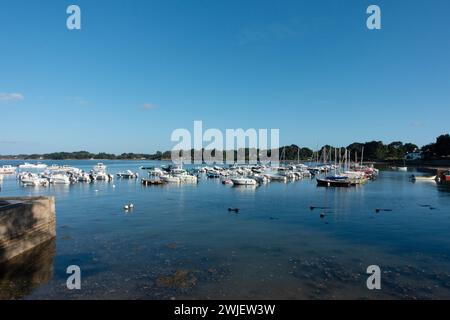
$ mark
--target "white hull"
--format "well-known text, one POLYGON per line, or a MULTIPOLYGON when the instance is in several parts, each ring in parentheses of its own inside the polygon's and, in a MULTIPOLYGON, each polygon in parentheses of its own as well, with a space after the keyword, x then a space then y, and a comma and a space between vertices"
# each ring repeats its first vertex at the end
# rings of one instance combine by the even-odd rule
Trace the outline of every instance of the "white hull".
POLYGON ((182 180, 178 177, 166 176, 162 176, 161 175, 160 180, 167 183, 180 183, 181 181, 182 180))
POLYGON ((276 181, 287 182, 287 177, 279 175, 265 175, 266 177, 270 179, 270 181, 276 181))
POLYGON ((197 183, 198 179, 197 176, 185 174, 186 175, 181 175, 177 176, 180 180, 181 182, 188 183, 197 183))
POLYGON ((59 175, 55 175, 50 178, 50 183, 53 184, 70 184, 70 180, 68 176, 59 175))
POLYGON ((429 177, 421 176, 414 176, 413 175, 412 180, 417 181, 436 181, 437 176, 436 175, 434 176, 429 177))
POLYGON ((48 165, 39 163, 37 164, 32 164, 26 163, 18 166, 20 167, 18 168, 23 169, 45 169, 48 167, 46 166, 48 165))
POLYGON ((15 174, 16 170, 16 168, 8 165, 4 165, 6 166, 0 167, 0 174, 15 174))
POLYGON ((128 170, 125 172, 121 172, 117 173, 117 175, 119 178, 128 179, 136 179, 140 176, 139 175, 138 173, 133 173, 132 171, 128 170))
POLYGON ((41 178, 35 175, 29 175, 21 177, 21 183, 25 186, 48 186, 49 182, 47 179, 41 178))
POLYGON ((256 185, 257 183, 257 181, 253 179, 245 178, 235 178, 230 180, 235 184, 233 185, 256 185))

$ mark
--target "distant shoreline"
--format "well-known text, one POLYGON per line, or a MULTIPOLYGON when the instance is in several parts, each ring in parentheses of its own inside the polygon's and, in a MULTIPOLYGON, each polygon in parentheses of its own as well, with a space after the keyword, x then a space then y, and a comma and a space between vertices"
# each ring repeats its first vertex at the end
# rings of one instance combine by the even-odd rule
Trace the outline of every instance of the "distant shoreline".
MULTIPOLYGON (((442 168, 450 168, 450 159, 426 160, 408 160, 404 161, 400 159, 396 160, 388 160, 368 161, 364 161, 365 164, 370 164, 388 166, 401 166, 405 165, 411 167, 419 167, 442 168)), ((18 158, 4 158, 0 157, 0 161, 20 161, 29 162, 52 161, 90 161, 94 162, 111 161, 143 161, 141 162, 150 161, 161 161, 168 162, 172 159, 77 159, 73 158, 63 159, 40 159, 18 158)), ((295 163, 299 160, 296 159, 288 159, 284 160, 280 160, 280 162, 295 163)), ((302 159, 298 162, 302 163, 307 162, 315 162, 314 160, 306 159, 302 159)))
POLYGON ((405 165, 409 167, 419 167, 442 168, 449 168, 450 166, 450 159, 437 159, 433 160, 405 160, 407 161, 399 160, 380 160, 373 162, 375 165, 396 166, 403 166, 405 165))

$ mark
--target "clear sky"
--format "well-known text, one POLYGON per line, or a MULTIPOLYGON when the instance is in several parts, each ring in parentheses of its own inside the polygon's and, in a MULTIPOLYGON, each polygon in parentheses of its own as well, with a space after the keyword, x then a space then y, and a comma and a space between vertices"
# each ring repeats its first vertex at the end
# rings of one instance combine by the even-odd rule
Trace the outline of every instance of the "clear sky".
POLYGON ((344 1, 186 0, 107 1, 103 0, 42 1, 0 0, 0 154, 86 150, 94 152, 151 152, 171 149, 175 143, 170 141, 171 132, 178 128, 192 129, 194 120, 202 120, 205 128, 280 128, 280 143, 313 147, 324 144, 345 145, 355 141, 381 140, 385 142, 400 140, 421 145, 431 142, 440 134, 448 132, 450 120, 450 0, 416 1, 348 0, 344 1), (82 30, 71 31, 66 28, 66 7, 71 4, 80 5, 82 13, 82 30), (378 4, 382 11, 382 30, 371 31, 366 28, 366 10, 369 4, 378 4))

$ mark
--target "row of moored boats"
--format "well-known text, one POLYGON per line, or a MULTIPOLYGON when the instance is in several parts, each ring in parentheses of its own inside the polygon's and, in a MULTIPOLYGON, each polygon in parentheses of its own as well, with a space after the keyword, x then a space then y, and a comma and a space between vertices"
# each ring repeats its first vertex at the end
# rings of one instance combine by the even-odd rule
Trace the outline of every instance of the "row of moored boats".
MULTIPOLYGON (((40 163, 34 164, 24 163, 26 164, 16 167, 9 165, 0 166, 0 176, 16 174, 18 168, 19 172, 16 176, 23 186, 47 186, 51 184, 71 184, 81 182, 106 181, 113 181, 114 177, 113 175, 107 172, 107 167, 102 163, 98 163, 88 172, 75 167, 63 165, 64 166, 56 165, 48 166, 40 163)), ((140 174, 128 170, 127 171, 116 173, 117 177, 123 179, 137 179, 140 174)))

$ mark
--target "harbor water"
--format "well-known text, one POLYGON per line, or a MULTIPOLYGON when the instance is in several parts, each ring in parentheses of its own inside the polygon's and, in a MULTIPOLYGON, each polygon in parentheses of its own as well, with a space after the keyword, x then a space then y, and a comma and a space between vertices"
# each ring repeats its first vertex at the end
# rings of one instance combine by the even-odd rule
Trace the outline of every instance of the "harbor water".
MULTIPOLYGON (((101 181, 44 187, 22 187, 14 176, 5 176, 1 184, 0 197, 45 195, 56 197, 57 235, 55 240, 40 247, 33 257, 25 258, 14 271, 0 270, 0 298, 5 299, 351 299, 450 299, 450 188, 432 181, 411 182, 409 178, 413 171, 402 172, 385 169, 380 171, 378 179, 352 188, 331 188, 317 187, 315 179, 305 179, 286 183, 274 182, 256 187, 223 185, 219 179, 201 178, 197 184, 174 184, 142 186, 139 179, 124 180, 115 178, 113 182, 101 181), (82 290, 68 290, 66 268, 76 264, 81 268, 82 290), (381 268, 381 290, 369 290, 366 285, 367 267, 375 264, 381 268), (134 203, 134 209, 126 211, 122 208, 128 203, 134 203), (230 207, 239 209, 238 213, 228 211, 230 207)), ((140 166, 160 166, 165 162, 133 161, 104 161, 109 172, 114 174, 128 169, 139 172, 141 178, 148 174, 140 166)), ((51 161, 46 164, 67 164, 89 171, 96 161, 51 161)), ((0 166, 6 164, 18 165, 24 161, 0 161, 0 166)))

